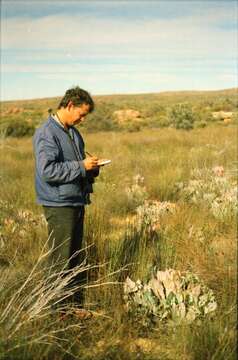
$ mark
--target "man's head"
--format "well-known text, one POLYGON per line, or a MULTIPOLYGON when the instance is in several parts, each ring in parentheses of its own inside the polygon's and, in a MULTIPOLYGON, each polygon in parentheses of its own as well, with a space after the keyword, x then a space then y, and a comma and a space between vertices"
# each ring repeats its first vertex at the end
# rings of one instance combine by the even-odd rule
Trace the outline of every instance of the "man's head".
POLYGON ((58 107, 60 115, 61 120, 63 121, 66 126, 71 126, 78 123, 82 121, 86 115, 94 110, 94 103, 92 98, 88 92, 84 90, 79 87, 75 87, 67 90, 58 107))

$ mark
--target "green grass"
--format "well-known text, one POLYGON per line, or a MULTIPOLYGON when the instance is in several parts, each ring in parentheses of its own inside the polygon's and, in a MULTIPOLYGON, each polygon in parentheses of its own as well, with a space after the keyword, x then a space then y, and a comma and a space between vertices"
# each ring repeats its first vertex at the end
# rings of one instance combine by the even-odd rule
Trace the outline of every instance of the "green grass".
MULTIPOLYGON (((87 292, 87 303, 93 308, 97 308, 98 316, 81 324, 71 318, 62 324, 55 315, 42 313, 43 317, 27 321, 14 334, 14 326, 7 330, 11 319, 17 310, 17 301, 9 315, 9 323, 0 323, 0 359, 40 359, 151 359, 236 359, 236 225, 234 217, 223 221, 215 219, 207 208, 182 202, 175 183, 188 180, 192 169, 219 165, 232 171, 237 163, 236 126, 223 127, 216 125, 187 132, 170 129, 149 129, 136 133, 121 133, 111 132, 91 134, 83 133, 88 151, 102 157, 112 158, 112 165, 103 167, 94 188, 91 205, 86 209, 85 244, 92 246, 87 250, 90 264, 101 264, 100 268, 91 269, 91 280, 100 278, 104 282, 122 281, 128 273, 134 279, 145 276, 154 264, 158 264, 161 270, 168 268, 194 271, 215 293, 219 306, 214 318, 185 326, 174 326, 163 324, 145 328, 126 315, 123 305, 121 284, 107 284, 89 288, 87 292), (177 202, 179 211, 163 219, 156 234, 136 231, 129 221, 136 213, 127 199, 125 188, 133 184, 133 177, 136 173, 142 175, 150 199, 177 202), (120 270, 120 272, 109 276, 112 271, 120 270), (203 236, 202 242, 198 235, 201 231, 203 236)), ((16 139, 6 138, 1 145, 1 186, 0 191, 1 223, 1 246, 0 261, 1 273, 0 294, 0 313, 4 310, 33 267, 47 238, 46 223, 41 219, 42 209, 35 204, 34 183, 34 166, 31 139, 16 139), (30 211, 28 219, 19 215, 19 210, 30 211)), ((20 297, 19 301, 27 298, 29 290, 45 277, 40 272, 20 297)), ((28 311, 23 309, 18 324, 24 321, 28 311)))

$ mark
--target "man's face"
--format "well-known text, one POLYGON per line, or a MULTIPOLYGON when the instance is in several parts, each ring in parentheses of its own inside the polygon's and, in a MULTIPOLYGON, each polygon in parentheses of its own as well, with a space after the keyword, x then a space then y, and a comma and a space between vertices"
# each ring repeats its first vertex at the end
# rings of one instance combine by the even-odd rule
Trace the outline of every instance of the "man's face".
POLYGON ((77 124, 83 121, 85 117, 89 112, 90 107, 88 104, 74 105, 71 102, 68 106, 68 118, 67 125, 70 126, 77 124))

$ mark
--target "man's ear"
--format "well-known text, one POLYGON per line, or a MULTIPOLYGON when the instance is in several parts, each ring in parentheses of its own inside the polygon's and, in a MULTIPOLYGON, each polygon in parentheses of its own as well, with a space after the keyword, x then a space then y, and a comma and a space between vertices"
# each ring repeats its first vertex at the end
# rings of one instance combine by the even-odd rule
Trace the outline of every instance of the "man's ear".
POLYGON ((70 100, 67 105, 67 110, 70 110, 72 108, 73 104, 74 103, 70 100))

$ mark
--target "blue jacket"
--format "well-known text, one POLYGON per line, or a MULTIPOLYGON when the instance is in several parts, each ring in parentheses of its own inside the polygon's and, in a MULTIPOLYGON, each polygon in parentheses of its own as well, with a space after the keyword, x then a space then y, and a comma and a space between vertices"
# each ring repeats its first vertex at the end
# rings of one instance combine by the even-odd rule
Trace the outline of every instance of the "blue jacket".
POLYGON ((89 195, 92 191, 92 184, 94 181, 94 177, 98 175, 98 170, 86 171, 84 166, 83 159, 85 159, 84 142, 82 137, 77 129, 73 126, 66 130, 50 116, 46 122, 40 127, 36 131, 33 138, 33 142, 35 159, 35 186, 38 203, 45 206, 54 206, 58 207, 65 206, 81 206, 90 203, 89 195))

